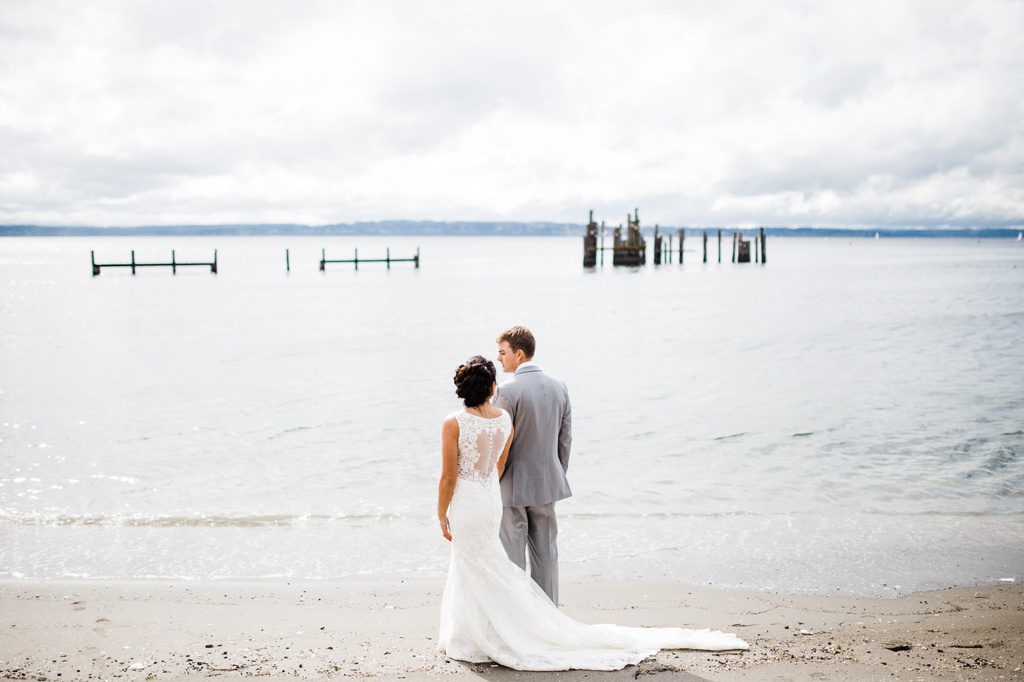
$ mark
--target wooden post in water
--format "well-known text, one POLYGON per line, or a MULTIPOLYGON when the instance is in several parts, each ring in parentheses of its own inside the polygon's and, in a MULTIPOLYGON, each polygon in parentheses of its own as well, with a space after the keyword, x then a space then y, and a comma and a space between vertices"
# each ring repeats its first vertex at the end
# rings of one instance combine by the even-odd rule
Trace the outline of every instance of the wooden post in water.
POLYGON ((420 247, 417 247, 417 251, 415 256, 414 259, 414 269, 419 269, 420 251, 420 247))
POLYGON ((722 232, 720 228, 718 231, 718 262, 721 263, 722 257, 722 232))
POLYGON ((388 246, 386 249, 386 269, 390 270, 390 249, 388 246))
POLYGON ((98 276, 100 273, 100 268, 96 265, 94 251, 91 251, 91 256, 92 268, 93 276, 98 276))
POLYGON ((766 263, 766 240, 765 231, 762 226, 760 229, 761 253, 761 264, 766 263))
POLYGON ((354 265, 356 272, 358 269, 358 265, 359 261, 358 256, 358 250, 356 247, 354 250, 355 253, 354 258, 354 265))
POLYGON ((176 259, 175 250, 172 250, 172 264, 171 262, 172 270, 172 274, 176 275, 176 259))
POLYGON ((736 263, 747 263, 751 262, 750 253, 750 240, 743 240, 743 233, 738 231, 736 239, 736 263))
POLYGON ((286 272, 290 272, 290 256, 289 249, 286 249, 286 272))
POLYGON ((737 233, 733 232, 732 256, 732 262, 735 263, 736 261, 737 236, 737 233))
POLYGON ((598 243, 597 226, 593 219, 593 210, 591 209, 589 213, 589 218, 588 223, 585 229, 584 241, 584 248, 583 267, 592 267, 596 265, 598 243))
POLYGON ((707 264, 707 234, 706 229, 703 233, 703 262, 707 264))
POLYGON ((132 274, 134 275, 136 274, 135 253, 133 249, 131 252, 131 266, 132 274))

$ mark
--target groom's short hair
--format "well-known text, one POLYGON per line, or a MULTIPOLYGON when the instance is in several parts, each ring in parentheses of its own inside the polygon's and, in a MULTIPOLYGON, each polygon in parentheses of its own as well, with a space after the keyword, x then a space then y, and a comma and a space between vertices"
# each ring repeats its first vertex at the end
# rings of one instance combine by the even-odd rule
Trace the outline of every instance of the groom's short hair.
POLYGON ((501 333, 497 339, 497 343, 507 342, 512 350, 514 352, 522 350, 527 360, 532 359, 535 352, 536 342, 534 337, 530 330, 522 326, 514 326, 501 333))

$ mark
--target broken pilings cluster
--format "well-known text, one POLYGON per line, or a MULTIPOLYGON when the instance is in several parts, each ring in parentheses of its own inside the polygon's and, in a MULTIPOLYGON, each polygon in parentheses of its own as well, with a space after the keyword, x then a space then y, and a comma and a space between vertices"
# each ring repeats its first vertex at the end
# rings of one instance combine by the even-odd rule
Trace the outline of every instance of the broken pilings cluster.
MULTIPOLYGON (((641 266, 647 264, 646 244, 640 227, 638 209, 632 215, 628 215, 625 236, 621 224, 613 230, 613 246, 605 246, 605 225, 603 220, 599 226, 595 221, 591 210, 584 237, 583 266, 587 267, 604 266, 604 252, 610 249, 613 253, 612 265, 641 266)), ((672 263, 673 252, 677 253, 680 265, 684 262, 685 228, 678 228, 678 249, 674 251, 672 234, 662 235, 659 226, 655 224, 653 236, 653 264, 658 265, 672 263)), ((743 239, 743 232, 733 232, 732 262, 737 263, 751 262, 751 241, 743 239)), ((753 240, 753 262, 766 263, 766 241, 765 230, 762 226, 753 240)), ((702 230, 703 262, 708 263, 708 231, 702 230)), ((722 263, 722 229, 717 231, 718 243, 718 262, 722 263)))

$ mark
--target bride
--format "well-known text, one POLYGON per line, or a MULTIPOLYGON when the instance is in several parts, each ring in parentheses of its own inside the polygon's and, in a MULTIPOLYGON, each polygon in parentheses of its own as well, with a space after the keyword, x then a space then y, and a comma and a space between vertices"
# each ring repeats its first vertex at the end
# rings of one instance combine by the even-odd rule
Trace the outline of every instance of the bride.
POLYGON ((552 671, 573 669, 616 670, 638 662, 662 649, 736 650, 749 648, 746 643, 732 634, 717 631, 582 624, 563 614, 526 573, 508 559, 498 537, 502 506, 499 483, 514 432, 509 414, 489 402, 495 389, 496 372, 493 363, 477 355, 455 370, 456 392, 467 407, 446 417, 442 429, 442 471, 439 484, 438 513, 442 533, 452 546, 450 569, 442 600, 438 648, 454 659, 477 663, 492 661, 516 670, 552 671))

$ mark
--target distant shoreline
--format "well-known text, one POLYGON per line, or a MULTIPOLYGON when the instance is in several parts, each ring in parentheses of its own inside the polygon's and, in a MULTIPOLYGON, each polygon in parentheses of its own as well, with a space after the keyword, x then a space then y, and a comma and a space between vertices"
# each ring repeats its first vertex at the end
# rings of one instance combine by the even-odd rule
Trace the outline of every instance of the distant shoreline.
MULTIPOLYGON (((316 226, 294 224, 246 224, 145 226, 125 227, 0 225, 0 237, 163 236, 562 236, 584 236, 584 224, 533 222, 446 222, 424 221, 381 221, 373 222, 316 226)), ((935 229, 853 229, 802 227, 764 227, 767 236, 869 238, 919 238, 1016 239, 1022 228, 935 229)), ((754 234, 758 228, 664 226, 659 228, 663 235, 677 235, 679 229, 685 229, 687 237, 699 237, 705 230, 711 235, 720 230, 726 235, 738 231, 754 234)), ((653 235, 653 226, 643 226, 644 236, 653 235)), ((613 228, 608 227, 609 238, 613 228)))

